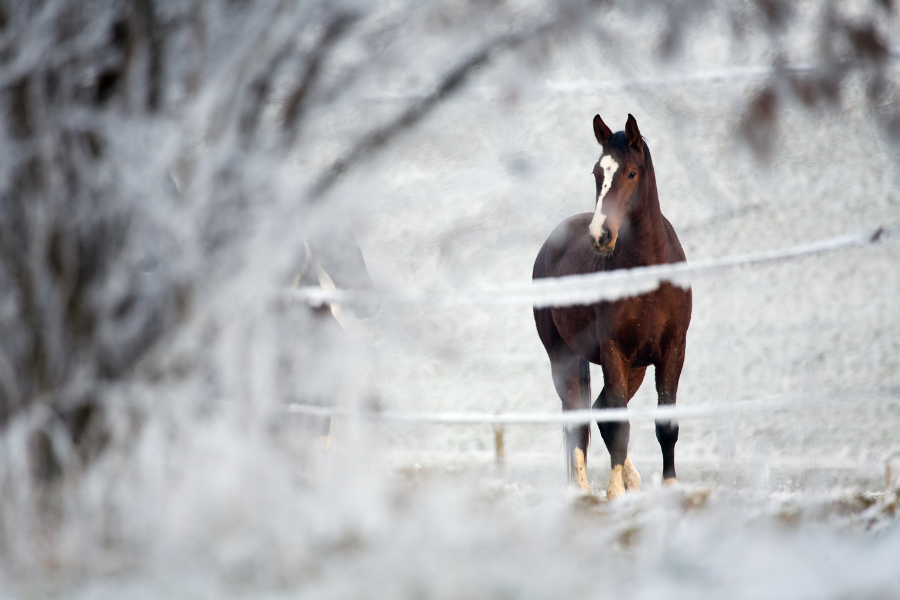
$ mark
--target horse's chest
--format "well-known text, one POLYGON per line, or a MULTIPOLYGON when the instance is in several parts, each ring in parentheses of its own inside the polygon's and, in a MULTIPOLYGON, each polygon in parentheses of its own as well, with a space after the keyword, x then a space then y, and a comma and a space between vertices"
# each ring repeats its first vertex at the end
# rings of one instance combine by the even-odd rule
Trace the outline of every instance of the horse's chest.
POLYGON ((678 302, 674 302, 664 290, 638 297, 614 302, 607 302, 555 312, 554 317, 559 330, 568 345, 578 354, 595 362, 599 362, 600 350, 603 346, 612 345, 636 366, 653 363, 662 353, 663 348, 678 334, 678 302))
POLYGON ((690 295, 687 291, 665 284, 655 292, 640 297, 598 306, 597 335, 599 345, 610 341, 637 366, 656 362, 672 344, 679 344, 683 340, 689 320, 690 304, 690 295))
POLYGON ((615 303, 600 304, 597 308, 597 336, 601 342, 605 340, 611 340, 617 342, 622 348, 633 348, 657 341, 664 333, 671 318, 668 310, 652 299, 644 298, 637 298, 615 303))

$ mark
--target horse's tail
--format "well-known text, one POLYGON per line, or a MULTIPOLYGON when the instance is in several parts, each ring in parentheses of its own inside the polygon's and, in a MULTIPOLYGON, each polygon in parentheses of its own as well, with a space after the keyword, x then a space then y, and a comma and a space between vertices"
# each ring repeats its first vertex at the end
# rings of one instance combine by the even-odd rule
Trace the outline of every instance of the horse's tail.
POLYGON ((579 358, 579 386, 582 404, 586 409, 591 407, 591 386, 590 363, 583 359, 579 358))

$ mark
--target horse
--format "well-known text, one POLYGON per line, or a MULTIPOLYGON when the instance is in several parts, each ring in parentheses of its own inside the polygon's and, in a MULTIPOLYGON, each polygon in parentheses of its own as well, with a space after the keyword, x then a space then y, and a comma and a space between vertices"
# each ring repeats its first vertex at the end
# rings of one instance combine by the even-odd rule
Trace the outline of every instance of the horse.
MULTIPOLYGON (((332 407, 338 402, 336 397, 346 392, 346 370, 343 364, 349 343, 343 331, 345 324, 344 307, 336 303, 330 303, 320 307, 309 307, 303 323, 303 331, 308 341, 316 340, 303 346, 304 353, 291 365, 292 380, 286 384, 290 395, 300 394, 300 403, 332 407)), ((303 256, 294 272, 293 287, 320 286, 327 290, 374 291, 375 287, 367 268, 362 252, 356 239, 348 231, 332 227, 325 231, 309 235, 303 239, 303 256)), ((303 419, 307 430, 319 438, 320 445, 327 449, 330 445, 330 417, 309 416, 303 419)), ((376 298, 355 303, 353 307, 355 316, 360 319, 372 318, 380 311, 380 304, 376 298)))
MULTIPOLYGON (((299 267, 295 273, 293 283, 294 287, 311 286, 319 286, 329 290, 337 289, 361 291, 374 291, 375 286, 368 272, 362 252, 357 241, 348 231, 332 230, 325 234, 310 236, 303 240, 304 256, 299 267)), ((353 307, 356 318, 365 319, 375 316, 380 309, 380 304, 376 298, 368 301, 359 302, 353 307)), ((339 304, 329 303, 327 308, 338 323, 343 324, 343 310, 339 304)))
MULTIPOLYGON (((592 408, 600 410, 625 407, 641 385, 648 365, 654 365, 659 406, 674 406, 685 357, 686 337, 691 317, 692 299, 691 290, 663 282, 655 291, 639 296, 592 304, 533 309, 537 331, 550 360, 552 380, 565 410, 587 409, 590 404, 590 362, 601 366, 604 385, 592 408)), ((613 134, 598 114, 593 119, 594 136, 603 150, 593 169, 596 187, 594 212, 575 215, 561 222, 545 241, 534 262, 533 279, 575 275, 686 261, 686 257, 672 224, 662 215, 651 154, 634 117, 629 113, 624 131, 613 134)), ((641 478, 628 455, 629 422, 597 422, 610 456, 611 471, 606 497, 611 500, 627 490, 639 490, 641 478)), ((568 481, 587 492, 591 491, 585 470, 590 424, 565 429, 568 481)), ((656 435, 662 451, 662 478, 666 485, 676 484, 674 452, 679 430, 677 421, 656 420, 656 435)))

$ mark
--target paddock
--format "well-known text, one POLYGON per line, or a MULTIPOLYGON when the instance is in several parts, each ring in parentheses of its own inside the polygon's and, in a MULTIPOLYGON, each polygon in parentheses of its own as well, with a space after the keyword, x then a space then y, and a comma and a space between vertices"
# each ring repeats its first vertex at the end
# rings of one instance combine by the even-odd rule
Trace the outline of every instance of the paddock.
MULTIPOLYGON (((629 81, 594 58, 579 57, 601 71, 596 83, 579 80, 578 70, 564 60, 557 76, 510 105, 486 101, 501 97, 505 80, 485 80, 364 173, 343 183, 334 198, 379 197, 357 234, 384 304, 376 320, 350 322, 346 331, 368 349, 359 359, 363 396, 335 408, 332 449, 319 466, 325 479, 362 471, 384 473, 411 507, 412 539, 458 540, 456 532, 428 524, 430 511, 450 513, 476 556, 463 579, 475 587, 501 585, 506 568, 490 559, 512 543, 519 561, 536 567, 510 587, 555 598, 546 586, 575 592, 609 581, 642 598, 673 589, 683 597, 715 595, 767 596, 779 580, 786 597, 801 597, 814 588, 833 598, 846 591, 897 589, 888 558, 896 541, 897 425, 900 421, 900 242, 900 203, 894 159, 876 127, 857 109, 826 115, 787 111, 775 160, 768 165, 756 163, 733 140, 728 111, 754 90, 766 69, 708 69, 629 81), (689 262, 665 275, 691 280, 695 304, 679 392, 678 489, 666 490, 660 484, 661 461, 653 424, 656 400, 651 373, 629 406, 632 459, 645 480, 641 492, 607 505, 602 494, 609 477, 608 456, 594 425, 587 469, 593 494, 567 492, 560 403, 550 381, 549 361, 534 333, 532 304, 637 292, 657 283, 660 272, 537 287, 528 281, 534 254, 557 221, 594 207, 591 168, 598 155, 588 124, 597 111, 617 123, 634 112, 653 152, 662 209, 677 230, 689 262), (546 543, 570 544, 576 554, 545 555, 546 543), (861 551, 855 535, 884 535, 861 551), (453 127, 478 114, 479 129, 453 127), (706 575, 719 582, 706 589, 706 575)), ((469 589, 449 575, 431 572, 427 589, 469 589)), ((310 289, 294 297, 298 303, 325 299, 310 289)), ((300 413, 308 409, 293 404, 280 409, 300 413)), ((375 98, 389 107, 395 95, 375 98)), ((601 374, 592 372, 596 397, 601 374)), ((413 562, 428 569, 429 557, 413 562)))

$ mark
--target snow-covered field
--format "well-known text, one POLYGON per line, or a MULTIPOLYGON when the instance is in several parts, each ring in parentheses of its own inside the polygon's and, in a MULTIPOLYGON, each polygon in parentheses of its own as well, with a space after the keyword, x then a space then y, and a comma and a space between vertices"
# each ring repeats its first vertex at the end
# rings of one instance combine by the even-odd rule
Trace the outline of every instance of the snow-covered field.
MULTIPOLYGON (((361 432, 367 452, 380 450, 379 467, 398 471, 431 494, 452 496, 458 485, 491 505, 446 516, 444 504, 410 518, 443 523, 420 542, 387 541, 372 551, 409 551, 410 570, 426 580, 383 597, 430 597, 738 597, 755 598, 894 597, 900 595, 896 557, 900 542, 884 497, 887 462, 900 448, 900 241, 731 273, 694 286, 694 310, 678 404, 688 406, 808 393, 822 405, 770 413, 683 420, 676 455, 681 490, 659 490, 661 458, 651 422, 632 425, 631 454, 646 483, 642 494, 616 505, 565 496, 561 432, 556 425, 507 425, 505 468, 494 467, 494 434, 490 425, 366 424, 361 432)), ((622 129, 628 112, 634 114, 653 152, 663 211, 677 229, 690 261, 786 247, 900 222, 897 166, 867 113, 851 101, 828 115, 787 109, 777 153, 770 166, 755 164, 733 139, 737 109, 755 87, 745 82, 674 86, 663 89, 561 95, 539 85, 515 102, 489 102, 483 98, 506 84, 502 68, 482 77, 483 94, 464 94, 344 188, 349 195, 366 196, 367 211, 354 222, 373 276, 385 288, 465 290, 527 279, 544 236, 565 216, 594 209, 592 167, 598 152, 589 121, 598 111, 614 129, 622 129)), ((387 306, 375 320, 351 324, 350 334, 371 348, 369 368, 370 401, 379 407, 405 411, 556 412, 560 406, 528 306, 387 306)), ((555 56, 546 76, 549 82, 618 79, 635 73, 665 76, 736 66, 719 38, 699 40, 682 64, 624 72, 609 67, 603 52, 584 41, 555 56)), ((594 427, 587 472, 600 499, 609 474, 608 455, 594 427)), ((630 407, 647 409, 656 402, 650 374, 630 407)), ((366 559, 352 563, 371 581, 366 559)), ((335 452, 347 434, 336 424, 335 452)), ((593 367, 594 394, 599 393, 601 374, 593 367)))

